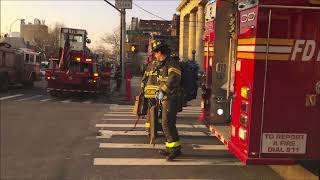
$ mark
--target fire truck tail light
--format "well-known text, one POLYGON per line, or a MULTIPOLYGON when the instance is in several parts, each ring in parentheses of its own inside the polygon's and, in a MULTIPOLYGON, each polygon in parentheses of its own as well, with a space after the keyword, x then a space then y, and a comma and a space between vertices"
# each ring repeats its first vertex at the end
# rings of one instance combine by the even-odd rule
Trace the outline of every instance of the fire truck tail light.
POLYGON ((244 99, 248 99, 250 96, 250 89, 248 87, 244 86, 241 88, 241 97, 246 98, 244 99))
POLYGON ((98 73, 94 73, 93 75, 93 79, 94 81, 98 80, 99 76, 99 74, 98 73))
POLYGON ((240 139, 245 140, 246 140, 247 136, 247 130, 246 130, 242 127, 240 127, 239 130, 239 135, 240 139))
POLYGON ((232 124, 231 129, 231 135, 234 137, 236 135, 236 131, 234 126, 232 124))
POLYGON ((244 112, 248 113, 249 109, 249 103, 246 101, 242 101, 241 104, 240 108, 242 112, 244 112))
POLYGON ((241 124, 246 125, 247 125, 248 120, 248 116, 244 114, 241 114, 240 116, 240 120, 241 124))

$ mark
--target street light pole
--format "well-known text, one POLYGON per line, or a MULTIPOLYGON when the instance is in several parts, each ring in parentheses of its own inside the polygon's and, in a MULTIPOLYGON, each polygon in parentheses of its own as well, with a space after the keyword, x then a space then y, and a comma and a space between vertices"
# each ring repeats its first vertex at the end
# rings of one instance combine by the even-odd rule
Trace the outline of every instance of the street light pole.
POLYGON ((11 37, 11 30, 12 26, 16 21, 20 20, 21 21, 26 20, 24 19, 16 19, 11 23, 9 31, 9 37, 11 37))

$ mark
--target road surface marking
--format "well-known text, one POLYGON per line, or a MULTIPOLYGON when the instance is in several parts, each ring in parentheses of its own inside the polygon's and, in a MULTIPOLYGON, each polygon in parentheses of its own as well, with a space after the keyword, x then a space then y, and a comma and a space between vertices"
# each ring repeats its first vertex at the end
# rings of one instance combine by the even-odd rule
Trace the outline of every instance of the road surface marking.
POLYGON ((30 97, 17 100, 15 101, 23 101, 35 99, 42 96, 43 95, 34 95, 36 96, 32 96, 30 97))
POLYGON ((155 165, 176 166, 194 166, 203 165, 222 166, 242 166, 241 162, 234 158, 224 159, 176 159, 173 161, 168 162, 166 159, 136 158, 96 158, 95 157, 93 165, 118 166, 146 166, 155 165))
POLYGON ((49 99, 45 99, 39 100, 42 102, 47 102, 55 99, 47 98, 49 99))
POLYGON ((107 113, 114 114, 133 114, 133 112, 131 111, 111 111, 107 113))
MULTIPOLYGON (((133 124, 96 124, 96 127, 99 128, 128 128, 133 127, 133 124)), ((184 124, 177 124, 176 127, 179 128, 206 128, 206 126, 204 125, 200 125, 184 124)), ((141 128, 145 127, 145 124, 137 124, 136 128, 141 128)))
MULTIPOLYGON (((132 121, 137 120, 135 118, 129 119, 105 119, 105 118, 101 120, 106 121, 132 121)), ((141 119, 142 121, 145 119, 141 119)))
POLYGON ((91 104, 93 102, 91 101, 85 101, 81 103, 87 104, 91 104))
POLYGON ((7 96, 1 97, 0 100, 5 100, 17 97, 23 96, 23 94, 15 94, 17 95, 7 96))
POLYGON ((99 148, 113 148, 115 149, 120 148, 137 149, 164 149, 164 145, 162 144, 155 144, 155 146, 154 146, 151 144, 133 144, 117 143, 100 143, 99 148))
POLYGON ((131 111, 132 113, 133 109, 134 108, 109 108, 113 111, 115 110, 120 111, 131 111))
POLYGON ((187 112, 180 112, 182 113, 178 113, 178 115, 197 115, 201 113, 202 112, 191 112, 193 113, 189 112, 191 113, 187 112))
POLYGON ((111 113, 107 113, 103 115, 106 116, 117 117, 122 116, 120 117, 125 116, 136 117, 136 115, 132 114, 117 114, 111 113))
POLYGON ((59 102, 64 103, 69 103, 73 100, 68 99, 67 100, 61 101, 59 102))
MULTIPOLYGON (((111 138, 113 136, 144 136, 146 135, 146 131, 129 131, 127 132, 123 131, 119 131, 103 130, 99 130, 101 136, 97 136, 98 139, 109 138, 111 138)), ((179 135, 182 136, 206 136, 214 136, 214 135, 209 133, 203 132, 198 132, 182 131, 178 131, 179 135)), ((163 132, 159 132, 160 134, 163 132)))
MULTIPOLYGON (((99 148, 119 149, 163 149, 166 147, 162 144, 155 144, 155 146, 154 146, 151 144, 141 144, 137 143, 133 144, 127 143, 100 143, 99 148)), ((224 145, 207 145, 189 144, 183 144, 184 147, 189 146, 189 147, 192 146, 193 150, 228 150, 228 148, 224 145)))
POLYGON ((227 150, 229 149, 225 146, 227 145, 204 145, 192 144, 193 149, 196 150, 227 150))

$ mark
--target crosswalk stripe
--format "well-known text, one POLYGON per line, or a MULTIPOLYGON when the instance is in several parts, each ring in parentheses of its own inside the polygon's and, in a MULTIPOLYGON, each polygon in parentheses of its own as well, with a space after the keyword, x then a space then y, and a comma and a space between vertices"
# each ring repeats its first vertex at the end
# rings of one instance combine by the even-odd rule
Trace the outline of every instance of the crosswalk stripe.
MULTIPOLYGON (((127 132, 123 131, 119 131, 103 130, 99 130, 99 131, 101 134, 101 136, 97 136, 98 139, 111 138, 113 136, 145 136, 146 134, 146 132, 144 131, 129 131, 127 132)), ((178 131, 179 135, 182 136, 205 136, 203 137, 211 136, 215 136, 209 133, 201 132, 183 131, 178 131)), ((161 135, 161 132, 160 133, 161 135)))
POLYGON ((40 100, 42 102, 47 102, 52 100, 54 99, 49 98, 40 100))
POLYGON ((133 108, 110 108, 111 110, 124 111, 133 111, 133 108))
POLYGON ((81 103, 87 104, 91 104, 93 102, 91 101, 85 101, 81 103))
POLYGON ((196 150, 228 150, 227 146, 225 145, 204 145, 192 144, 193 149, 196 150))
POLYGON ((133 121, 136 119, 134 118, 130 118, 132 119, 126 118, 121 118, 117 119, 119 118, 115 119, 111 119, 109 118, 107 119, 105 118, 101 120, 106 121, 133 121))
MULTIPOLYGON (((121 149, 164 149, 165 146, 162 144, 154 144, 156 145, 150 144, 143 144, 137 143, 133 144, 127 143, 100 143, 99 148, 118 149, 118 148, 121 149)), ((183 144, 184 147, 189 146, 193 146, 191 147, 195 150, 228 150, 228 148, 224 145, 208 145, 190 144, 183 144)))
POLYGON ((73 100, 68 99, 67 100, 59 101, 62 103, 69 103, 73 100))
POLYGON ((215 159, 175 159, 175 161, 171 161, 169 162, 164 159, 141 158, 140 158, 95 158, 93 164, 99 166, 97 165, 116 166, 153 166, 157 165, 172 166, 187 166, 185 165, 192 166, 206 165, 217 166, 242 166, 241 162, 233 158, 215 159))
MULTIPOLYGON (((99 128, 129 128, 133 126, 133 124, 96 124, 96 127, 99 128)), ((206 126, 204 125, 199 125, 183 124, 177 124, 176 127, 179 128, 206 128, 206 126)), ((136 124, 138 125, 135 127, 141 128, 146 126, 143 124, 136 124)))
POLYGON ((113 112, 109 112, 107 113, 114 114, 131 114, 134 112, 130 111, 111 111, 113 112))
POLYGON ((152 145, 154 144, 134 144, 118 143, 100 143, 99 148, 113 148, 115 149, 120 148, 137 149, 164 149, 164 145, 160 144, 155 144, 155 146, 152 145))
MULTIPOLYGON (((110 113, 105 113, 104 116, 119 117, 119 116, 121 117, 126 116, 131 117, 135 117, 137 116, 132 113, 133 112, 128 113, 130 112, 123 113, 115 112, 117 113, 113 112, 108 112, 110 113)), ((201 113, 197 114, 198 113, 185 114, 181 113, 183 114, 178 113, 177 116, 182 117, 186 116, 187 117, 193 116, 197 116, 201 113)))
POLYGON ((5 100, 17 97, 23 96, 23 94, 15 94, 17 95, 5 96, 0 98, 0 100, 5 100))
POLYGON ((180 115, 196 115, 202 112, 194 112, 190 113, 182 112, 177 114, 180 115))
POLYGON ((35 99, 42 96, 43 95, 34 95, 36 96, 32 96, 30 97, 17 100, 15 101, 25 101, 35 99))
POLYGON ((121 116, 119 117, 124 116, 134 117, 137 115, 131 114, 117 114, 111 113, 107 113, 103 115, 106 116, 117 117, 121 116))

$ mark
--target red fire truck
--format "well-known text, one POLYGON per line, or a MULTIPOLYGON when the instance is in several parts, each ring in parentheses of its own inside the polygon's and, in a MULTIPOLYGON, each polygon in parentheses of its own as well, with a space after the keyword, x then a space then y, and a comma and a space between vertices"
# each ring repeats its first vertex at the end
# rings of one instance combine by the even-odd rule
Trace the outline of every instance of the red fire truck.
POLYGON ((49 63, 50 63, 50 68, 46 72, 46 79, 48 83, 47 91, 54 96, 62 92, 82 92, 99 93, 99 74, 97 69, 97 65, 96 61, 88 47, 87 48, 86 43, 90 43, 90 39, 87 39, 87 33, 85 30, 77 29, 65 28, 61 28, 60 36, 59 40, 60 47, 59 58, 57 59, 52 58, 49 63))
POLYGON ((320 160, 320 154, 320 21, 320 0, 241 0, 237 1, 213 0, 208 3, 206 10, 206 30, 204 38, 205 50, 204 68, 205 74, 203 83, 202 106, 203 112, 199 119, 204 122, 215 135, 245 164, 289 164, 294 163, 298 160, 320 160))

